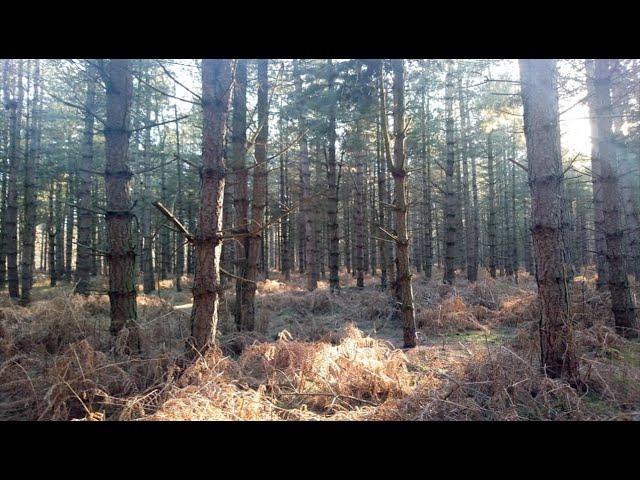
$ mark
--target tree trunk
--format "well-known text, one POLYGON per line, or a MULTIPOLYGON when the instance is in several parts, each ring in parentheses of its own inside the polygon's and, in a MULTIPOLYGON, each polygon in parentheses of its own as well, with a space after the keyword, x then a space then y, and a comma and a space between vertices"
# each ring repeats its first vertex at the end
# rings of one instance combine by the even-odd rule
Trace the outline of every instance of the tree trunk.
MULTIPOLYGON (((300 154, 301 203, 300 212, 301 218, 304 223, 304 228, 302 231, 304 236, 305 254, 305 269, 307 290, 312 291, 317 288, 317 282, 314 274, 314 270, 316 266, 316 260, 313 256, 313 227, 312 208, 310 194, 310 172, 307 136, 305 132, 307 127, 303 113, 299 111, 298 122, 298 128, 301 133, 299 142, 300 154)), ((299 61, 294 59, 294 79, 297 96, 298 101, 302 101, 302 81, 299 69, 299 61)))
MULTIPOLYGON (((7 257, 7 277, 10 297, 17 299, 19 295, 19 282, 17 260, 18 256, 17 245, 17 219, 18 201, 17 178, 20 167, 20 128, 22 112, 23 94, 22 80, 23 68, 23 61, 18 59, 17 78, 17 98, 5 99, 5 108, 9 110, 9 152, 8 156, 9 164, 6 209, 4 230, 5 234, 5 250, 7 257)), ((10 61, 12 66, 14 61, 10 61)))
POLYGON ((151 129, 149 126, 151 123, 151 106, 147 103, 146 107, 145 118, 147 127, 144 132, 143 149, 142 155, 145 172, 143 175, 143 210, 141 222, 142 238, 143 243, 142 248, 143 293, 149 294, 156 289, 153 255, 153 233, 151 227, 152 222, 151 203, 151 163, 150 159, 151 155, 150 149, 151 145, 151 129))
POLYGON ((511 249, 512 269, 515 283, 518 283, 518 275, 519 265, 518 261, 517 232, 516 200, 516 181, 515 166, 513 163, 511 166, 511 222, 513 230, 511 238, 511 249))
POLYGON ((76 255, 76 280, 75 293, 88 295, 89 279, 92 267, 92 237, 91 233, 92 219, 92 213, 89 209, 92 204, 92 180, 90 171, 93 170, 93 142, 94 116, 91 112, 95 111, 95 88, 96 82, 94 68, 87 62, 86 72, 88 76, 85 104, 83 136, 81 148, 81 161, 78 171, 79 182, 78 191, 78 202, 81 207, 78 211, 78 233, 76 255))
POLYGON ((462 76, 458 75, 458 91, 461 127, 460 125, 461 158, 463 173, 463 179, 462 192, 463 198, 464 214, 466 257, 466 271, 468 281, 472 282, 476 281, 477 271, 477 266, 473 264, 475 260, 474 243, 474 229, 472 228, 470 195, 469 188, 469 174, 467 154, 468 154, 467 129, 467 107, 462 87, 462 76))
POLYGON ((606 243, 604 231, 603 193, 600 161, 598 151, 598 125, 596 113, 595 90, 594 80, 595 78, 595 64, 592 59, 585 60, 586 79, 587 87, 591 137, 592 141, 591 160, 592 182, 594 217, 594 241, 595 259, 597 275, 596 286, 599 290, 603 289, 608 283, 608 263, 606 257, 606 243))
POLYGON ((48 197, 49 201, 48 206, 47 232, 48 238, 48 263, 50 279, 50 287, 56 286, 57 282, 57 271, 55 263, 56 256, 55 253, 55 239, 56 235, 55 231, 54 212, 54 189, 55 179, 52 178, 50 182, 49 193, 48 197))
POLYGON ((33 97, 31 121, 29 132, 29 149, 25 157, 24 174, 24 228, 22 236, 22 280, 21 303, 26 306, 31 300, 30 295, 33 283, 36 230, 36 215, 37 207, 36 190, 37 186, 35 181, 39 155, 40 133, 40 99, 39 95, 40 79, 40 60, 34 60, 33 97))
POLYGON ((424 273, 427 280, 432 279, 433 261, 433 226, 432 203, 431 176, 431 153, 429 113, 429 97, 426 88, 422 92, 421 107, 422 117, 428 117, 424 119, 425 124, 421 130, 423 131, 422 142, 423 165, 422 172, 424 231, 423 233, 424 237, 423 243, 424 247, 424 273), (425 103, 425 95, 426 97, 426 106, 425 103))
POLYGON ((56 276, 58 280, 63 280, 65 271, 64 262, 65 258, 64 239, 64 212, 62 188, 62 182, 57 178, 56 187, 55 214, 55 237, 56 267, 56 276))
POLYGON ((74 167, 69 168, 69 179, 66 188, 67 192, 66 197, 66 207, 67 215, 65 241, 65 266, 64 277, 66 282, 71 282, 72 274, 73 235, 75 215, 74 214, 75 210, 73 206, 74 200, 74 186, 76 177, 75 172, 76 168, 74 167))
MULTIPOLYGON (((379 207, 378 214, 378 225, 385 228, 387 225, 385 217, 385 207, 384 203, 387 199, 386 194, 386 162, 382 157, 382 151, 380 125, 381 121, 379 116, 376 131, 376 152, 377 172, 378 194, 378 203, 379 207)), ((383 234, 377 233, 380 238, 379 243, 380 252, 381 274, 380 284, 381 290, 386 290, 388 283, 388 271, 387 267, 389 262, 390 255, 390 244, 383 234)))
MULTIPOLYGON (((182 218, 183 210, 183 197, 182 174, 182 161, 180 147, 180 138, 179 125, 176 106, 174 104, 174 114, 176 119, 175 123, 176 143, 176 169, 177 182, 174 213, 178 218, 182 218)), ((182 291, 182 277, 184 273, 184 242, 181 236, 176 235, 176 250, 175 273, 175 284, 177 293, 182 291)))
MULTIPOLYGON (((291 273, 291 251, 290 214, 288 176, 288 153, 280 154, 279 162, 280 178, 279 185, 280 213, 281 217, 280 224, 281 256, 280 260, 281 264, 281 269, 285 282, 289 282, 291 273)), ((280 143, 280 147, 284 148, 285 143, 284 138, 284 133, 283 118, 281 115, 279 119, 280 143)))
POLYGON ((335 293, 340 290, 339 277, 339 261, 340 257, 339 248, 339 237, 337 213, 338 211, 338 189, 336 167, 336 111, 335 113, 337 99, 334 101, 334 94, 335 70, 332 62, 329 58, 327 65, 329 69, 328 76, 329 91, 332 98, 329 113, 329 123, 327 165, 327 182, 328 186, 327 201, 327 232, 329 239, 329 276, 330 292, 335 293))
MULTIPOLYGON (((6 247, 7 243, 6 238, 6 218, 7 196, 8 182, 7 173, 2 175, 2 182, 0 194, 0 291, 3 291, 6 285, 6 247)), ((3 94, 3 107, 7 110, 11 111, 12 107, 10 80, 12 60, 6 58, 3 63, 3 78, 2 82, 3 94)), ((10 147, 11 127, 10 122, 4 121, 2 131, 2 141, 3 153, 1 162, 1 166, 4 172, 8 172, 10 163, 9 158, 10 147)))
MULTIPOLYGON (((237 276, 242 279, 248 279, 247 264, 247 255, 249 250, 248 189, 248 171, 245 164, 246 143, 246 114, 247 60, 239 59, 236 64, 236 70, 233 93, 233 110, 231 132, 231 168, 234 181, 233 190, 234 221, 235 225, 233 232, 239 236, 235 251, 236 256, 237 276)), ((254 303, 247 303, 246 292, 250 283, 236 278, 235 288, 236 292, 234 313, 236 328, 240 331, 247 323, 247 318, 254 318, 254 303)))
POLYGON ((494 157, 493 155, 492 140, 492 132, 489 132, 487 139, 488 171, 489 209, 488 216, 487 231, 489 247, 489 271, 491 278, 496 278, 496 250, 497 246, 496 235, 496 216, 495 193, 494 157))
POLYGON ((356 142, 354 155, 356 163, 355 168, 355 207, 354 216, 355 238, 355 264, 357 288, 362 289, 364 286, 364 238, 365 234, 364 227, 364 210, 365 206, 364 199, 364 157, 361 127, 361 121, 359 118, 356 122, 356 127, 355 138, 356 142))
POLYGON ((620 220, 621 216, 619 183, 619 174, 611 125, 612 109, 610 95, 611 76, 608 59, 596 59, 595 64, 594 92, 595 96, 595 109, 597 125, 597 154, 601 169, 600 173, 603 199, 604 229, 606 245, 606 256, 608 263, 608 284, 611 297, 611 304, 615 322, 616 331, 626 337, 634 337, 638 334, 636 326, 635 308, 629 287, 623 252, 623 231, 620 220))
POLYGON ((386 97, 384 88, 383 67, 381 60, 379 66, 379 88, 383 138, 385 145, 385 152, 388 166, 392 173, 395 189, 395 199, 394 204, 397 266, 398 270, 395 292, 403 327, 404 348, 416 347, 416 331, 408 245, 406 192, 405 145, 404 92, 404 61, 400 59, 392 59, 393 81, 394 150, 392 160, 390 151, 386 112, 386 97))
POLYGON ((221 244, 219 233, 222 227, 223 200, 225 183, 225 169, 223 155, 226 125, 232 79, 232 61, 204 59, 202 63, 202 104, 203 126, 201 183, 199 204, 198 223, 194 238, 195 256, 195 273, 193 287, 193 306, 191 316, 191 343, 196 350, 203 351, 215 342, 218 319, 218 308, 220 293, 220 266, 221 244))
POLYGON ((575 357, 569 311, 569 300, 562 241, 562 205, 564 200, 557 90, 556 81, 556 60, 520 60, 521 92, 524 109, 524 125, 528 162, 528 171, 532 202, 531 216, 534 252, 537 263, 536 276, 540 309, 540 324, 541 369, 548 375, 555 378, 562 377, 575 384, 578 380, 577 361, 575 357))
POLYGON ((457 197, 454 185, 455 157, 455 150, 453 110, 453 61, 448 59, 447 66, 445 93, 445 110, 446 119, 445 128, 446 140, 445 197, 445 201, 444 205, 445 211, 445 265, 443 281, 446 284, 453 284, 455 276, 456 244, 457 220, 456 222, 457 210, 457 197))
POLYGON ((253 171, 253 184, 251 214, 251 221, 247 259, 247 281, 243 291, 244 295, 243 302, 247 307, 247 313, 244 317, 244 324, 240 325, 241 330, 250 331, 255 329, 255 295, 257 288, 257 279, 258 267, 264 234, 264 227, 267 187, 267 171, 268 113, 269 105, 268 60, 262 58, 258 63, 258 130, 255 142, 255 165, 253 171))
POLYGON ((132 225, 131 184, 132 173, 128 165, 128 157, 130 118, 130 109, 132 94, 132 80, 128 59, 110 59, 106 66, 106 106, 107 116, 105 128, 105 148, 106 158, 105 179, 106 201, 106 226, 108 251, 107 260, 108 264, 111 334, 116 337, 124 328, 128 329, 127 346, 130 352, 140 352, 140 343, 137 324, 137 314, 136 303, 137 289, 135 271, 135 244, 132 225))

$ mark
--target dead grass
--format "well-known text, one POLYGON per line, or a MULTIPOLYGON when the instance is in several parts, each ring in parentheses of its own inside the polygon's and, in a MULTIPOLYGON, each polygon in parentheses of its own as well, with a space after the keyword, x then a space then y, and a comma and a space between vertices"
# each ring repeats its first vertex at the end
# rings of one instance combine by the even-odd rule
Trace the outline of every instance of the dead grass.
POLYGON ((112 339, 108 332, 109 304, 106 296, 75 297, 68 286, 49 288, 43 284, 29 309, 16 306, 4 296, 0 297, 0 419, 171 420, 532 420, 635 419, 640 405, 640 343, 621 338, 614 332, 606 294, 595 292, 589 270, 572 287, 572 311, 583 386, 580 390, 540 374, 535 282, 524 273, 517 285, 508 279, 481 278, 472 286, 461 280, 452 288, 416 276, 414 287, 416 313, 421 345, 408 351, 401 350, 401 330, 394 317, 391 295, 378 291, 376 278, 367 276, 365 290, 357 290, 350 276, 343 272, 344 286, 339 295, 330 295, 325 281, 316 292, 305 292, 303 279, 296 274, 288 284, 276 275, 258 284, 258 332, 236 333, 232 322, 233 288, 220 305, 226 326, 217 348, 189 364, 183 358, 184 340, 188 332, 189 309, 173 310, 175 304, 188 301, 188 279, 184 280, 186 294, 166 290, 138 299, 143 354, 131 359, 120 352, 121 339, 112 339))

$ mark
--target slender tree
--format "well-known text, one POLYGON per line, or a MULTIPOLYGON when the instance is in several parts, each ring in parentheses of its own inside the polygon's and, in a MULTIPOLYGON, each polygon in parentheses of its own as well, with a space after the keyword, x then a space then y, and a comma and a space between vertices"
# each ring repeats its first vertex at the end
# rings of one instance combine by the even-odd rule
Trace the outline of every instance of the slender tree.
MULTIPOLYGON (((298 106, 298 128, 300 132, 299 142, 301 195, 300 202, 300 221, 304 222, 304 226, 300 232, 304 239, 304 270, 306 274, 307 288, 310 292, 317 288, 317 282, 314 272, 316 264, 316 260, 313 256, 313 225, 312 210, 310 190, 310 165, 307 136, 307 126, 305 116, 302 111, 301 106, 298 106)), ((302 81, 299 60, 294 60, 294 80, 297 100, 302 101, 302 81)))
POLYGON ((132 94, 132 81, 129 59, 112 59, 107 62, 104 70, 106 87, 106 117, 105 132, 106 164, 105 173, 106 207, 106 222, 108 253, 107 257, 108 265, 110 309, 111 321, 110 331, 114 336, 119 334, 124 328, 128 329, 127 345, 130 352, 140 351, 140 343, 137 324, 137 312, 136 303, 137 291, 135 269, 136 248, 132 227, 131 183, 132 173, 128 164, 128 155, 130 124, 130 110, 132 94))
POLYGON ((491 278, 496 278, 497 243, 496 236, 496 202, 495 186, 496 182, 495 178, 494 169, 493 140, 493 132, 488 133, 487 140, 488 174, 488 202, 489 200, 488 213, 487 232, 489 251, 489 271, 491 278))
POLYGON ((391 61, 393 74, 393 106, 394 128, 394 148, 392 160, 387 124, 386 103, 382 60, 379 64, 379 90, 382 125, 381 125, 387 163, 393 177, 395 198, 394 204, 395 222, 395 236, 397 263, 397 276, 395 288, 395 296, 397 300, 403 327, 404 348, 416 347, 416 331, 409 255, 408 250, 409 243, 407 229, 406 170, 405 139, 404 78, 404 60, 395 59, 391 61))
POLYGON ((260 59, 258 63, 258 129, 255 142, 255 164, 253 170, 253 184, 250 233, 249 238, 249 245, 247 257, 247 284, 244 288, 244 297, 243 301, 246 305, 247 313, 243 319, 245 323, 241 326, 241 330, 255 330, 255 295, 257 288, 257 275, 264 230, 265 211, 267 198, 267 177, 268 173, 267 160, 268 122, 269 106, 268 60, 260 59))
POLYGON ((92 202, 92 180, 91 173, 94 161, 94 118, 96 86, 95 70, 91 63, 87 62, 86 71, 87 77, 84 115, 83 136, 81 148, 81 159, 78 171, 78 203, 80 207, 78 211, 78 233, 76 255, 76 280, 75 293, 87 295, 89 286, 92 264, 92 237, 91 233, 92 217, 90 206, 92 202))
POLYGON ((26 305, 31 301, 31 291, 33 283, 36 233, 36 209, 37 205, 36 198, 36 171, 38 164, 40 138, 40 98, 39 94, 40 82, 40 60, 34 60, 32 110, 28 136, 29 140, 27 155, 25 155, 24 170, 24 228, 22 234, 21 304, 26 305))
POLYGON ((218 320, 218 307, 220 295, 220 269, 221 241, 219 235, 222 225, 222 203, 225 185, 225 168, 223 156, 223 149, 225 141, 225 127, 229 105, 233 62, 229 60, 218 60, 204 59, 202 63, 202 111, 203 119, 202 162, 198 222, 194 240, 195 270, 193 289, 193 306, 191 316, 191 343, 194 348, 201 351, 214 343, 218 320))
POLYGON ((236 295, 235 299, 236 303, 234 312, 236 328, 240 329, 246 323, 245 318, 254 316, 254 303, 248 303, 245 292, 248 288, 247 258, 249 249, 248 192, 248 171, 245 164, 246 143, 246 114, 247 60, 241 59, 237 61, 233 91, 233 111, 231 129, 231 149, 230 164, 234 181, 233 190, 234 218, 235 224, 234 233, 239 236, 235 251, 238 278, 235 285, 236 295))
POLYGON ((453 117, 453 97, 454 93, 453 76, 453 61, 448 59, 445 86, 445 95, 446 125, 445 123, 446 140, 445 197, 445 266, 443 282, 447 284, 453 284, 455 276, 456 244, 457 222, 457 192, 454 186, 455 158, 454 122, 453 117))
POLYGON ((7 278, 10 298, 19 298, 18 258, 17 243, 18 191, 18 174, 20 170, 20 142, 20 136, 23 96, 23 60, 17 60, 17 94, 5 101, 5 108, 9 110, 9 153, 8 157, 9 163, 6 208, 4 229, 5 233, 5 250, 7 257, 7 278))
POLYGON ((336 113, 337 95, 335 91, 335 69, 331 59, 327 60, 328 74, 327 72, 329 96, 330 94, 328 142, 327 163, 327 186, 328 186, 326 211, 327 211, 327 234, 329 238, 329 278, 330 290, 333 294, 340 290, 339 277, 339 253, 338 210, 338 188, 336 168, 336 113))
POLYGON ((539 328, 540 332, 541 369, 551 377, 563 377, 575 383, 578 378, 577 361, 575 357, 569 311, 569 297, 561 232, 562 225, 563 175, 561 157, 556 60, 520 60, 521 92, 524 109, 524 125, 528 162, 529 185, 531 190, 532 208, 531 216, 534 254, 537 262, 536 277, 540 310, 539 328))
POLYGON ((602 188, 606 256, 608 263, 608 284, 611 297, 611 304, 617 332, 626 337, 634 337, 638 334, 636 326, 635 309, 628 282, 626 267, 623 255, 621 215, 619 179, 620 173, 616 162, 611 121, 612 113, 610 93, 611 77, 609 59, 597 59, 595 63, 594 76, 595 110, 597 122, 597 153, 600 164, 600 180, 602 188))

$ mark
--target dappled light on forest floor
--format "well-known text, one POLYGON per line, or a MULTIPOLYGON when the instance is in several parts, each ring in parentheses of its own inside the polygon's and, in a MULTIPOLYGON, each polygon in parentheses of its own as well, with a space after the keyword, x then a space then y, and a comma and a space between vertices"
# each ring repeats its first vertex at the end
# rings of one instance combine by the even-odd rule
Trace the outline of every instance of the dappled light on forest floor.
MULTIPOLYGON (((129 358, 123 352, 125 329, 116 340, 109 335, 109 301, 105 295, 76 296, 68 286, 36 287, 37 298, 28 309, 10 303, 4 295, 0 302, 0 419, 168 420, 440 420, 613 419, 637 419, 640 401, 640 345, 615 334, 606 294, 595 291, 588 278, 573 285, 574 338, 580 358, 581 389, 540 374, 535 281, 523 273, 518 284, 507 278, 482 278, 473 286, 461 280, 453 289, 416 276, 414 290, 419 343, 415 349, 403 350, 402 333, 389 292, 380 292, 377 277, 369 277, 362 291, 347 283, 335 297, 326 288, 307 293, 302 278, 296 275, 286 284, 277 277, 259 282, 257 302, 259 325, 257 332, 236 332, 233 319, 234 289, 230 283, 222 303, 218 346, 194 361, 186 361, 183 347, 189 331, 189 297, 166 291, 137 297, 143 354, 129 358)), ((191 285, 185 277, 185 291, 191 285)))

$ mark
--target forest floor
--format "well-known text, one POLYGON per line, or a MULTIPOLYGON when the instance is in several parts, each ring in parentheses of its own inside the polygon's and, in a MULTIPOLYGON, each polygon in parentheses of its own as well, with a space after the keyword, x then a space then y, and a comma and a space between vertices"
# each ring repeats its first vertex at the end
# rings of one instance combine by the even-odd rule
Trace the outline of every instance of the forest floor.
MULTIPOLYGON (((332 296, 325 280, 314 293, 304 291, 304 279, 296 274, 285 284, 277 273, 259 283, 257 303, 258 331, 247 334, 233 332, 233 284, 221 304, 219 347, 192 362, 184 357, 184 344, 189 330, 190 290, 176 292, 170 280, 161 282, 160 292, 137 297, 143 354, 130 358, 122 353, 126 330, 114 341, 109 334, 109 305, 107 295, 75 296, 71 284, 48 288, 46 275, 39 276, 29 308, 17 307, 4 292, 0 298, 0 419, 25 420, 391 420, 640 420, 640 342, 623 339, 613 331, 608 294, 594 291, 594 273, 590 270, 575 279, 571 292, 574 335, 583 387, 579 390, 540 374, 534 279, 521 271, 518 284, 504 277, 493 280, 483 275, 475 285, 460 278, 453 288, 415 274, 413 282, 419 347, 402 350, 402 331, 393 314, 391 294, 379 291, 379 277, 366 276, 364 290, 355 289, 355 279, 344 271, 341 275, 342 293, 332 296)), ((633 285, 635 296, 640 293, 638 285, 633 285)), ((105 287, 102 278, 95 288, 105 287)))

